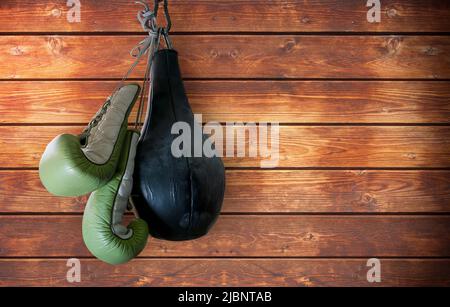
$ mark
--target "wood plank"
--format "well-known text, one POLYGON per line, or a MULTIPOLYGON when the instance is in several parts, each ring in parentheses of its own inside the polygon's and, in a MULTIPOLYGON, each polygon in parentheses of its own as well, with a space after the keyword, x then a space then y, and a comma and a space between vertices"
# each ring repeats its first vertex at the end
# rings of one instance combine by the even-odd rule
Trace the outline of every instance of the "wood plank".
POLYGON ((227 182, 224 206, 224 212, 336 212, 344 213, 357 212, 363 213, 388 212, 450 212, 450 176, 449 172, 431 171, 285 171, 236 171, 227 171, 227 182))
MULTIPOLYGON (((450 212, 450 171, 331 171, 303 170, 291 171, 281 170, 277 171, 251 170, 226 170, 226 190, 222 213, 339 213, 411 213, 441 213, 450 212)), ((40 182, 38 172, 34 170, 20 170, 18 171, 0 171, 0 213, 47 213, 82 213, 87 200, 87 196, 71 198, 56 197, 47 192, 40 182)))
POLYGON ((81 259, 81 283, 69 283, 66 278, 68 269, 66 259, 0 259, 0 286, 120 286, 203 286, 207 287, 216 286, 340 286, 450 286, 450 261, 445 259, 381 259, 381 283, 368 283, 366 278, 368 269, 366 259, 136 259, 129 263, 118 266, 111 266, 94 259, 81 259))
MULTIPOLYGON (((191 78, 420 78, 433 79, 450 78, 450 36, 346 36, 282 35, 278 36, 256 35, 201 35, 194 37, 186 35, 173 36, 174 45, 179 52, 181 67, 184 77, 191 78)), ((122 78, 132 62, 129 52, 144 36, 0 36, 0 59, 3 64, 0 68, 0 79, 14 79, 31 78, 35 79, 58 78, 122 78)), ((140 65, 132 77, 142 77, 144 65, 140 65)))
MULTIPOLYGON (((227 215, 221 216, 208 235, 196 240, 181 242, 165 241, 152 238, 140 256, 163 257, 215 257, 219 256, 234 257, 333 257, 339 256, 354 257, 387 257, 391 256, 402 257, 450 257, 450 216, 283 216, 257 216, 247 215, 239 216, 227 215)), ((81 216, 0 216, 0 233, 7 234, 2 240, 0 251, 0 257, 66 257, 73 256, 78 257, 91 255, 83 244, 81 233, 81 216)))
MULTIPOLYGON (((251 0, 198 0, 194 1, 182 0, 171 0, 169 6, 173 22, 173 31, 192 32, 233 32, 237 31, 250 32, 298 32, 341 32, 366 31, 377 32, 382 31, 403 32, 448 31, 450 27, 449 19, 450 7, 447 2, 438 0, 382 0, 381 5, 381 23, 369 23, 366 16, 368 9, 365 1, 353 0, 340 1, 330 0, 311 1, 289 0, 260 0, 256 2, 251 0)), ((2 0, 0 6, 0 28, 2 32, 63 32, 111 32, 140 31, 141 29, 135 18, 139 6, 128 0, 83 0, 81 10, 81 23, 68 23, 67 18, 68 7, 65 0, 42 1, 20 0, 2 0), (10 22, 10 15, 16 16, 14 22, 10 22), (30 26, 29 20, 33 20, 33 26, 30 26)))
MULTIPOLYGON (((421 126, 279 126, 279 152, 278 167, 432 167, 450 167, 450 127, 444 126, 426 127, 421 126)), ((0 126, 0 159, 3 168, 38 167, 39 161, 47 143, 60 133, 81 133, 83 126, 0 126)), ((239 138, 246 147, 247 157, 234 157, 223 158, 227 167, 261 167, 261 162, 269 159, 261 156, 249 157, 248 152, 248 137, 241 134, 239 138)))
MULTIPOLYGON (((202 114, 204 121, 232 122, 267 121, 276 121, 284 123, 450 123, 450 82, 434 82, 412 81, 405 82, 367 81, 193 81, 186 81, 185 86, 193 111, 202 114)), ((9 124, 18 123, 30 124, 37 123, 87 123, 117 85, 117 81, 5 81, 0 83, 0 122, 9 124)), ((135 118, 133 113, 131 119, 135 118)))

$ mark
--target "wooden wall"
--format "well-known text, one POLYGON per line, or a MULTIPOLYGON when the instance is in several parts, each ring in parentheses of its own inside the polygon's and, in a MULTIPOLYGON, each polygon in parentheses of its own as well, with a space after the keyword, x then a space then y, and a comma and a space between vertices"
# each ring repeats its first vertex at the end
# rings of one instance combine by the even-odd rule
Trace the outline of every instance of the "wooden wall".
MULTIPOLYGON (((125 265, 113 267, 94 259, 84 246, 81 236, 81 218, 86 198, 56 198, 45 191, 38 178, 38 162, 46 144, 61 132, 79 133, 131 64, 128 51, 144 37, 134 16, 139 6, 128 0, 81 0, 81 23, 68 23, 66 1, 0 0, 0 286, 27 285, 68 286, 66 260, 73 257, 82 259, 82 282, 77 285, 199 286, 287 286, 393 286, 450 285, 450 2, 435 0, 381 0, 381 23, 366 22, 366 1, 224 0, 170 0, 174 46, 178 49, 186 87, 194 112, 203 114, 205 120, 228 121, 280 121, 280 163, 277 169, 259 170, 259 158, 226 158, 227 188, 223 212, 210 234, 198 240, 179 243, 150 239, 147 247, 139 258, 125 265), (382 283, 370 285, 366 280, 367 258, 377 257, 381 260, 382 283)), ((143 67, 139 67, 133 78, 142 77, 143 67)))

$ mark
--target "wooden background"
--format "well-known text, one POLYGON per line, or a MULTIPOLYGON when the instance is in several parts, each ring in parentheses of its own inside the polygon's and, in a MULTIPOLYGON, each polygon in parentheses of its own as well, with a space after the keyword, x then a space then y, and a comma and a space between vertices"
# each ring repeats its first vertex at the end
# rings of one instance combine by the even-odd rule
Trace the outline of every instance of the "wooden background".
MULTIPOLYGON (((391 286, 450 285, 450 5, 448 1, 382 0, 381 23, 367 23, 365 0, 331 1, 257 0, 170 0, 174 46, 178 49, 186 87, 194 112, 203 114, 205 120, 228 121, 280 121, 280 166, 270 170, 259 169, 259 159, 225 159, 227 170, 227 188, 223 212, 210 234, 198 240, 179 243, 151 239, 140 257, 125 265, 113 267, 93 258, 82 243, 81 218, 86 198, 56 198, 45 191, 38 178, 38 162, 46 144, 61 132, 79 133, 131 64, 128 51, 144 37, 135 18, 138 7, 133 1, 81 0, 81 23, 68 23, 66 1, 0 0, 0 285, 66 286, 67 258, 81 258, 82 282, 77 285, 194 286, 391 286), (381 260, 382 281, 379 285, 366 282, 367 258, 377 257, 381 260)), ((133 78, 142 77, 143 67, 139 67, 133 78)))

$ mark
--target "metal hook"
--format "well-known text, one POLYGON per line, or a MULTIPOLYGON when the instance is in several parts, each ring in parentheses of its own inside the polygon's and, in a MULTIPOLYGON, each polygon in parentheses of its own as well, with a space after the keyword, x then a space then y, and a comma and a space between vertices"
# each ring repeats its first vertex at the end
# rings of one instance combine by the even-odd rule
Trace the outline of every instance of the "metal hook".
POLYGON ((165 32, 167 33, 170 31, 171 27, 171 19, 169 14, 168 5, 168 0, 155 0, 154 5, 154 11, 155 17, 157 16, 159 5, 163 1, 164 13, 166 21, 167 24, 165 28, 165 32))
POLYGON ((153 13, 154 11, 155 16, 157 16, 159 5, 160 2, 164 0, 154 0, 154 8, 153 13))

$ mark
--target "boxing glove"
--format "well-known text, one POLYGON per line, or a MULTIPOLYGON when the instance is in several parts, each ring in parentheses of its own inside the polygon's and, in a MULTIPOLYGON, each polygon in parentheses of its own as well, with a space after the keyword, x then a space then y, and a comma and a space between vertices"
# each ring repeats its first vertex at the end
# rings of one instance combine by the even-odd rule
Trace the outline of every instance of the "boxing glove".
POLYGON ((133 220, 126 228, 122 223, 123 215, 127 208, 130 193, 132 189, 133 181, 134 162, 139 134, 136 132, 128 131, 121 155, 117 171, 111 180, 104 186, 92 193, 89 198, 84 212, 82 224, 82 231, 84 242, 92 254, 103 261, 112 264, 119 264, 127 262, 136 256, 142 251, 146 244, 148 236, 148 228, 146 222, 140 218, 133 220))
POLYGON ((39 168, 40 179, 45 187, 50 193, 60 196, 79 196, 92 192, 107 183, 115 173, 124 140, 127 131, 128 117, 140 92, 140 86, 136 84, 130 84, 121 87, 108 99, 94 117, 81 135, 62 134, 54 138, 47 146, 40 161, 39 168))
MULTIPOLYGON (((172 134, 173 125, 178 122, 182 122, 184 126, 188 126, 191 132, 195 131, 201 131, 201 126, 195 120, 185 92, 179 68, 177 52, 170 49, 158 50, 154 56, 151 76, 152 82, 151 97, 137 152, 132 198, 140 217, 148 222, 150 235, 158 238, 170 240, 181 240, 194 239, 206 234, 219 215, 224 195, 225 181, 225 173, 223 164, 221 159, 215 155, 208 157, 204 156, 196 157, 192 153, 186 156, 174 156, 171 149, 173 142, 177 135, 172 134)), ((203 135, 203 141, 208 136, 203 135)))

